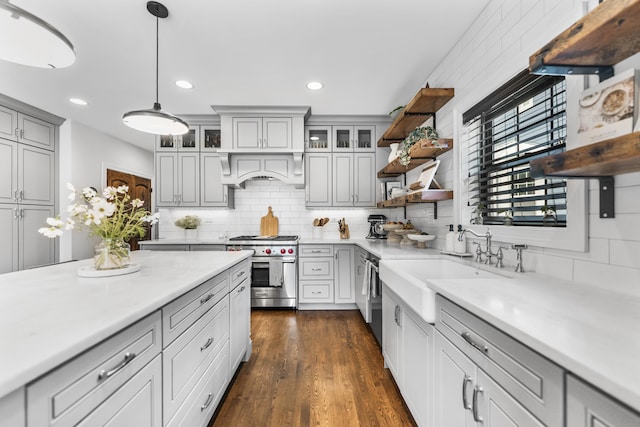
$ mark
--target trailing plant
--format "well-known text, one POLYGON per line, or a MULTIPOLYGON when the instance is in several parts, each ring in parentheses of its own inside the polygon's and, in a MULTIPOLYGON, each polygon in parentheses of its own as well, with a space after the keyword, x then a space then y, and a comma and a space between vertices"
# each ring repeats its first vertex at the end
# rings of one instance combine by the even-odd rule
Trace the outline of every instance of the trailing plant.
POLYGON ((441 144, 438 141, 438 134, 432 127, 428 126, 424 127, 417 127, 411 131, 401 144, 399 151, 399 163, 408 167, 411 160, 410 149, 417 142, 423 140, 429 140, 434 147, 442 148, 441 144))

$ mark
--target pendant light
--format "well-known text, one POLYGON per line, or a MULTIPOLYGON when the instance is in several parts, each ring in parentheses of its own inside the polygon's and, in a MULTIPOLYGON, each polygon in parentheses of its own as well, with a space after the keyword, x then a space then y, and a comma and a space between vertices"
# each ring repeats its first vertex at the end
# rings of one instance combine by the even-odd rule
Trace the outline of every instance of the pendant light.
POLYGON ((12 4, 7 0, 0 0, 0 47, 0 59, 19 64, 43 68, 61 68, 70 66, 75 60, 75 52, 72 43, 58 30, 40 18, 12 4))
POLYGON ((158 98, 158 61, 159 53, 158 28, 159 18, 166 18, 168 15, 168 9, 160 3, 155 1, 149 1, 147 4, 147 9, 152 15, 156 17, 156 100, 152 109, 131 111, 123 115, 123 122, 130 127, 143 132, 161 135, 181 135, 188 131, 188 124, 177 116, 162 110, 158 98))

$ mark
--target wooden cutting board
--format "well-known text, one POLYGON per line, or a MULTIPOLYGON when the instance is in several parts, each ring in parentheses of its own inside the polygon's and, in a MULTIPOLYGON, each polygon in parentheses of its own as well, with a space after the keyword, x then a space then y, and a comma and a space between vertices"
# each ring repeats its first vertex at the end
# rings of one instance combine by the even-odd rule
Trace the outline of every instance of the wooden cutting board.
POLYGON ((279 225, 278 218, 273 215, 272 207, 269 205, 267 214, 261 218, 260 229, 260 236, 278 236, 278 227, 279 225))

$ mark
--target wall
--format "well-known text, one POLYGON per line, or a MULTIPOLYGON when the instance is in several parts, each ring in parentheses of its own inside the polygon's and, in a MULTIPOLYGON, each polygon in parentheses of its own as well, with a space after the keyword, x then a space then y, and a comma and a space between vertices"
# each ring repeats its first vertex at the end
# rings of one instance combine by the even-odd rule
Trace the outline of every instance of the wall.
MULTIPOLYGON (((100 190, 106 185, 106 168, 130 173, 149 178, 153 178, 154 170, 154 163, 153 152, 142 149, 77 122, 68 121, 63 124, 60 133, 60 212, 65 212, 68 204, 66 183, 71 183, 78 189, 92 186, 100 190)), ((72 239, 67 235, 62 236, 60 244, 60 261, 92 257, 96 239, 88 237, 88 231, 72 231, 72 239)))
POLYGON ((339 239, 337 220, 344 218, 349 226, 352 238, 365 238, 369 230, 367 218, 370 213, 385 213, 372 209, 305 209, 305 191, 279 181, 265 181, 247 181, 244 189, 235 189, 235 209, 160 209, 159 231, 162 238, 184 238, 184 231, 174 225, 175 220, 187 214, 194 214, 200 216, 202 223, 198 230, 198 238, 215 239, 224 239, 225 233, 230 236, 259 234, 261 217, 267 214, 268 206, 272 206, 274 214, 279 219, 279 235, 298 235, 304 238, 311 238, 313 234, 312 222, 314 218, 327 217, 331 220, 326 226, 320 228, 322 238, 339 239))
MULTIPOLYGON (((437 115, 438 130, 442 137, 454 137, 455 149, 442 156, 441 170, 436 177, 439 181, 455 191, 455 200, 438 204, 438 220, 432 220, 432 208, 421 205, 409 208, 407 216, 424 229, 439 235, 435 243, 443 247, 446 224, 453 223, 469 227, 470 209, 466 207, 464 179, 466 175, 465 163, 460 161, 464 156, 465 145, 461 114, 527 66, 529 56, 564 30, 583 15, 583 2, 576 0, 493 0, 427 80, 431 87, 455 87, 455 97, 437 115)), ((552 244, 531 247, 524 254, 525 270, 579 282, 620 286, 640 283, 640 174, 634 173, 616 177, 616 219, 599 219, 598 184, 596 180, 588 181, 588 212, 586 224, 587 252, 551 249, 552 244)), ((616 66, 616 72, 640 66, 640 59, 636 56, 616 66)), ((512 226, 512 235, 502 239, 507 243, 522 242, 522 234, 512 226)), ((515 263, 515 253, 507 250, 504 263, 511 268, 515 263)), ((577 106, 576 91, 568 95, 568 105, 577 106)), ((572 147, 584 145, 581 140, 569 138, 567 144, 572 147)), ((494 232, 504 232, 505 227, 492 227, 494 232)), ((571 77, 573 85, 578 78, 581 85, 584 77, 571 77)), ((410 173, 406 182, 415 182, 415 177, 410 173)), ((583 207, 574 205, 574 214, 583 207)), ((589 2, 590 9, 598 2, 589 2)))

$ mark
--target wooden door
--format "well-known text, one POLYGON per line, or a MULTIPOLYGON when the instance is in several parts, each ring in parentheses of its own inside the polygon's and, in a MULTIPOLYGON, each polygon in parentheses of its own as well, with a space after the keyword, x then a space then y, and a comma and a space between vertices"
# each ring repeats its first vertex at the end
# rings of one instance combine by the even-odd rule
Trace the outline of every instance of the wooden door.
MULTIPOLYGON (((123 185, 127 185, 129 188, 129 193, 132 199, 138 199, 142 200, 144 209, 151 211, 151 193, 152 191, 150 179, 118 171, 107 169, 107 186, 112 186, 117 187, 123 185)), ((149 240, 151 237, 151 226, 146 224, 146 233, 144 238, 139 238, 135 237, 130 240, 131 250, 139 250, 138 240, 149 240)))

